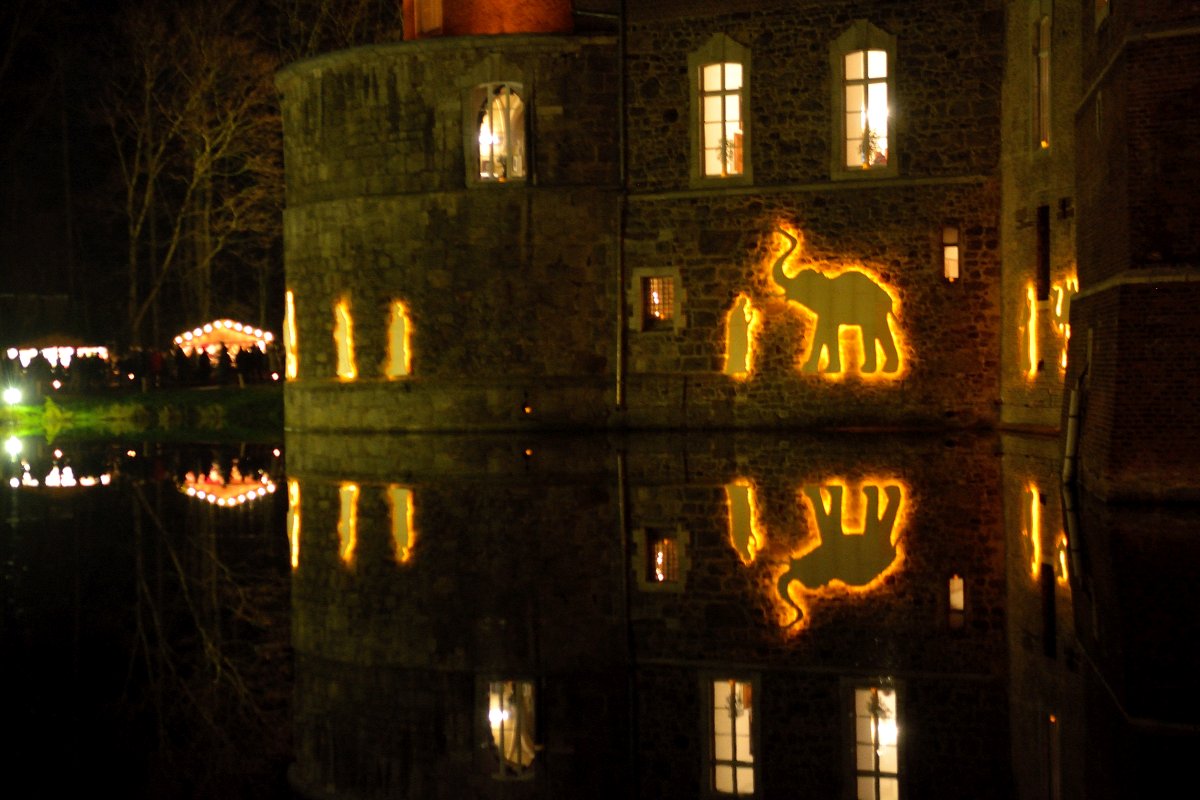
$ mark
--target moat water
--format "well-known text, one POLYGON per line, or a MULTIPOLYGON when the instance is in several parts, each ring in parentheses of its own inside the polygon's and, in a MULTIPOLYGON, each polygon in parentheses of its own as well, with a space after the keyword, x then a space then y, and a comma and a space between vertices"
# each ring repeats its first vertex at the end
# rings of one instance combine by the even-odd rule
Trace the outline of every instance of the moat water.
POLYGON ((131 797, 565 798, 816 797, 1141 797, 1200 741, 1192 680, 1198 664, 1200 521, 1194 508, 1111 508, 1060 491, 1057 440, 1006 436, 828 436, 666 434, 623 437, 292 436, 276 445, 47 444, 29 440, 5 462, 0 504, 0 649, 9 780, 34 797, 105 786, 131 797))

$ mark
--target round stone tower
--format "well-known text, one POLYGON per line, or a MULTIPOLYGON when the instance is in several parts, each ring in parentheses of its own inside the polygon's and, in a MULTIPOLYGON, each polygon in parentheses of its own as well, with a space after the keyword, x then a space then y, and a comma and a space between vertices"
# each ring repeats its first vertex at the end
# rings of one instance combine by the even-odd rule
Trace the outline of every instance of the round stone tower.
POLYGON ((616 348, 609 331, 616 301, 614 236, 618 205, 617 47, 614 36, 573 36, 568 2, 510 3, 480 0, 447 9, 405 0, 405 14, 426 14, 407 26, 412 40, 327 54, 291 65, 280 72, 286 165, 285 258, 288 296, 285 341, 288 350, 287 425, 294 430, 484 429, 604 423, 610 408, 616 348))

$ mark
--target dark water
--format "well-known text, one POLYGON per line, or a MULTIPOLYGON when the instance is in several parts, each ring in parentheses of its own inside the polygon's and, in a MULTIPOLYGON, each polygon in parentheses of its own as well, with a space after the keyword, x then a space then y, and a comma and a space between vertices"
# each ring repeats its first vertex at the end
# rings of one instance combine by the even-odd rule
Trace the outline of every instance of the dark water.
POLYGON ((4 466, 2 560, 3 720, 15 737, 3 760, 21 796, 59 796, 72 789, 110 787, 132 797, 692 798, 736 791, 755 797, 1150 797, 1199 742, 1194 692, 1200 551, 1195 508, 1110 508, 1059 492, 1057 441, 1011 437, 693 435, 610 438, 288 436, 286 459, 272 447, 48 446, 30 443, 4 466), (194 493, 246 494, 262 495, 222 505, 194 493))

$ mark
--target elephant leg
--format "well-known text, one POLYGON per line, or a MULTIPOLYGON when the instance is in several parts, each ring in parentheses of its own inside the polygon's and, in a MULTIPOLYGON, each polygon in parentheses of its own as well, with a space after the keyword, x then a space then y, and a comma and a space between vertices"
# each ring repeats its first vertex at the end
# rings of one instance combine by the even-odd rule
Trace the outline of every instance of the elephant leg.
POLYGON ((805 367, 805 372, 818 372, 821 349, 826 348, 828 352, 828 362, 824 372, 831 373, 837 373, 842 371, 841 359, 836 326, 823 323, 819 319, 815 333, 810 358, 805 367))
POLYGON ((877 372, 877 349, 875 344, 878 334, 875 330, 873 325, 860 325, 859 327, 861 344, 863 352, 863 362, 861 370, 862 374, 877 372))
MULTIPOLYGON (((896 372, 899 368, 899 356, 895 341, 885 315, 881 323, 879 340, 883 347, 885 357, 882 371, 887 372, 896 372)), ((872 348, 874 351, 874 343, 872 343, 872 348)))

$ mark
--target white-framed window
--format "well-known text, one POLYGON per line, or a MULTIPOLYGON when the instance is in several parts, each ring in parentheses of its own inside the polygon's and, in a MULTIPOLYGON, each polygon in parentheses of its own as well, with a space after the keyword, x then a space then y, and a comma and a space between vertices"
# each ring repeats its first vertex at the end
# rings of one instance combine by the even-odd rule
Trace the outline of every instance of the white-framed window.
POLYGON ((864 20, 857 20, 850 28, 834 41, 830 48, 833 121, 832 129, 831 174, 834 178, 886 177, 898 174, 894 117, 895 38, 864 20))
POLYGON ((756 775, 755 758, 757 727, 755 720, 755 680, 743 677, 714 677, 706 682, 710 714, 708 789, 716 795, 750 796, 755 794, 756 775))
POLYGON ((885 680, 871 685, 858 685, 853 688, 854 720, 854 771, 855 797, 859 800, 900 800, 900 720, 897 689, 890 681, 885 680))
POLYGON ((690 173, 692 185, 715 185, 723 183, 746 183, 751 179, 749 98, 750 76, 750 51, 724 34, 715 34, 704 46, 688 56, 692 113, 691 133, 692 159, 690 173))
POLYGON ((633 270, 628 298, 633 312, 629 325, 631 329, 645 332, 676 331, 685 327, 682 308, 684 297, 679 270, 675 268, 637 268, 633 270))
POLYGON ((498 764, 497 770, 492 776, 498 779, 520 779, 532 777, 535 757, 539 748, 535 743, 536 730, 535 725, 535 686, 531 680, 491 680, 487 685, 487 703, 486 722, 498 764))
POLYGON ((477 161, 476 180, 485 183, 498 183, 524 181, 527 176, 526 146, 527 142, 526 105, 522 97, 522 85, 515 83, 496 82, 476 86, 475 152, 477 161))

